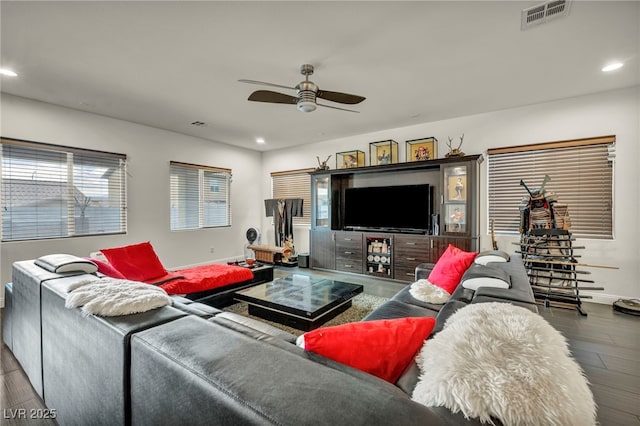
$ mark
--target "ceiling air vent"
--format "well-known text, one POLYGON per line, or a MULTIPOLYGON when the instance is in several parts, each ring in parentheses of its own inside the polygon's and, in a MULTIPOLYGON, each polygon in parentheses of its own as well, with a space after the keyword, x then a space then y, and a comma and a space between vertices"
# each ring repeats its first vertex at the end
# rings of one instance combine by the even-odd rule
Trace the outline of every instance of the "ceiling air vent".
POLYGON ((569 15, 571 0, 554 0, 552 1, 548 1, 522 10, 521 19, 521 29, 524 30, 540 24, 542 24, 550 20, 569 15))

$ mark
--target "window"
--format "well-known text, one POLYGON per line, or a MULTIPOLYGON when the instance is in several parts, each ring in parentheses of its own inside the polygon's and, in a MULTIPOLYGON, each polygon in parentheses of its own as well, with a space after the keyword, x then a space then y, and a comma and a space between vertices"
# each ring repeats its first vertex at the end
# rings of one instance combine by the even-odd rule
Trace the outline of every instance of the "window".
POLYGON ((301 169, 303 170, 284 171, 271 173, 272 181, 272 199, 299 198, 303 199, 303 217, 293 217, 293 223, 297 225, 310 225, 311 221, 311 186, 309 173, 314 169, 301 169))
POLYGON ((526 189, 520 185, 521 179, 532 191, 538 189, 542 183, 545 175, 549 175, 550 180, 545 187, 547 194, 551 192, 556 194, 558 203, 567 205, 571 224, 570 230, 577 237, 600 239, 613 239, 613 216, 613 166, 615 135, 595 138, 546 143, 488 150, 489 218, 494 220, 494 228, 495 232, 518 233, 520 218, 519 207, 523 198, 528 196, 526 189))
POLYGON ((126 232, 126 155, 2 138, 1 142, 2 172, 2 241, 11 241, 122 233, 126 232))
POLYGON ((230 196, 231 170, 227 169, 195 165, 175 162, 170 162, 170 171, 171 230, 180 230, 227 226, 231 226, 231 201, 230 196))

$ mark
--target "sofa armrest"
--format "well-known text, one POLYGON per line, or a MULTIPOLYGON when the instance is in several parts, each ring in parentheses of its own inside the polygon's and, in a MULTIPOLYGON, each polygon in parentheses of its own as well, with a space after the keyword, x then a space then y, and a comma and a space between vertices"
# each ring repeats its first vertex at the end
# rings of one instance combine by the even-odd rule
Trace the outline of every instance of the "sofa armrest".
POLYGON ((427 279, 429 275, 433 269, 435 265, 432 263, 420 263, 415 269, 415 281, 417 281, 421 279, 427 279))

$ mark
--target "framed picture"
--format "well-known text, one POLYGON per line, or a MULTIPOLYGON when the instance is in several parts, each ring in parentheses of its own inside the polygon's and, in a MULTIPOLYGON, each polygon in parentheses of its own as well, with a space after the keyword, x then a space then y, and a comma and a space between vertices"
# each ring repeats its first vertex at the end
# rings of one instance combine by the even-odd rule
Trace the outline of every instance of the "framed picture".
POLYGON ((397 142, 390 140, 385 141, 373 142, 369 144, 370 154, 370 165, 380 165, 393 164, 398 162, 398 146, 397 142))
POLYGON ((431 160, 437 158, 437 139, 433 137, 418 139, 406 141, 406 161, 409 162, 431 160))
POLYGON ((448 175, 447 178, 447 201, 466 201, 467 197, 467 182, 466 175, 448 175))
POLYGON ((447 204, 446 207, 445 228, 445 232, 463 233, 466 232, 465 204, 447 204))
POLYGON ((340 152, 336 154, 336 168, 341 169, 348 168, 365 167, 365 152, 358 150, 352 150, 354 151, 340 152))

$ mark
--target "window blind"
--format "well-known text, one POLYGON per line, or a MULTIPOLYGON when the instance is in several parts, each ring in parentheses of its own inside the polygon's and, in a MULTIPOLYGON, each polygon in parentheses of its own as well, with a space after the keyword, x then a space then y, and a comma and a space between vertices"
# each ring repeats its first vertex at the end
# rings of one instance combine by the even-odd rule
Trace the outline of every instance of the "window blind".
POLYGON ((175 162, 170 162, 170 171, 171 230, 180 230, 227 226, 231 226, 231 206, 230 187, 232 174, 230 169, 195 165, 175 162))
POLYGON ((126 232, 126 155, 2 138, 0 147, 2 159, 2 241, 11 241, 122 233, 126 232))
POLYGON ((521 179, 532 190, 539 189, 546 174, 552 179, 545 186, 546 193, 554 192, 557 196, 558 203, 567 205, 571 223, 570 229, 575 236, 584 238, 605 239, 613 238, 613 154, 615 136, 557 142, 516 147, 492 149, 488 150, 489 218, 494 220, 494 232, 519 233, 520 215, 519 205, 529 194, 520 184, 521 179))
POLYGON ((275 172, 271 173, 272 183, 272 196, 274 199, 297 198, 303 199, 303 217, 293 217, 293 223, 299 225, 311 225, 311 186, 309 173, 314 169, 301 169, 297 170, 275 172))

